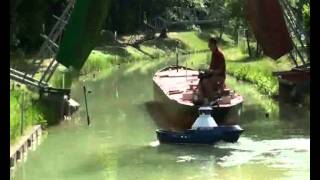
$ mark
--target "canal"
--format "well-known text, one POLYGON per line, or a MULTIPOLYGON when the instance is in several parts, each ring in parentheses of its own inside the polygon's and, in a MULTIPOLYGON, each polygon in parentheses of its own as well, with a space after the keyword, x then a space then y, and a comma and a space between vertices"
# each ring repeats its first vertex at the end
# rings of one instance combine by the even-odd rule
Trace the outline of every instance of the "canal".
POLYGON ((36 150, 28 154, 27 161, 18 168, 11 179, 18 180, 97 180, 156 179, 160 180, 221 179, 310 179, 310 112, 302 109, 300 110, 287 112, 289 118, 280 118, 278 104, 272 100, 259 94, 252 85, 227 77, 227 85, 245 97, 240 126, 246 130, 237 143, 219 143, 213 146, 177 145, 160 145, 157 141, 155 131, 157 127, 147 110, 145 104, 153 100, 152 75, 159 68, 167 64, 166 60, 162 59, 156 62, 144 61, 116 67, 110 75, 98 75, 92 80, 75 82, 72 88, 72 97, 82 104, 80 109, 71 120, 66 120, 59 125, 49 128, 47 136, 36 150), (87 126, 86 112, 84 104, 83 85, 93 92, 87 95, 91 127, 87 126))

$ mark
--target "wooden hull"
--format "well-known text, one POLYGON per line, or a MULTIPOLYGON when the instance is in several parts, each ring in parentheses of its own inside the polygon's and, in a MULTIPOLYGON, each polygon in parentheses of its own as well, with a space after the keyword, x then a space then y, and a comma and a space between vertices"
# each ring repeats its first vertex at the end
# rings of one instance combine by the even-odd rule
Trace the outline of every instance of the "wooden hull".
MULTIPOLYGON (((199 107, 189 102, 182 102, 174 98, 170 98, 166 92, 165 94, 165 89, 160 85, 158 81, 154 79, 153 83, 154 93, 154 102, 147 103, 147 108, 150 113, 157 123, 159 127, 164 129, 179 130, 185 130, 190 128, 198 116, 198 109, 199 107)), ((229 105, 213 106, 212 115, 218 124, 219 125, 234 125, 239 124, 242 107, 242 96, 241 99, 238 103, 231 104, 229 105)))

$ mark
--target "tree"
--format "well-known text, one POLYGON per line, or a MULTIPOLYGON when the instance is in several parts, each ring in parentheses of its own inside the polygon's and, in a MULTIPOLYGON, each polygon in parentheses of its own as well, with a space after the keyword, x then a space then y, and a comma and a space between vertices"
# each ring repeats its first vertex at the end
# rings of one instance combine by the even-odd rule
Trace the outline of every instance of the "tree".
POLYGON ((43 24, 48 24, 48 22, 53 21, 52 15, 58 10, 62 10, 62 4, 66 0, 48 0, 44 1, 40 0, 11 0, 10 3, 10 50, 14 51, 18 49, 22 49, 28 53, 30 53, 37 50, 41 44, 43 40, 40 36, 40 34, 42 31, 43 24), (52 9, 52 7, 56 6, 59 5, 58 8, 52 9))

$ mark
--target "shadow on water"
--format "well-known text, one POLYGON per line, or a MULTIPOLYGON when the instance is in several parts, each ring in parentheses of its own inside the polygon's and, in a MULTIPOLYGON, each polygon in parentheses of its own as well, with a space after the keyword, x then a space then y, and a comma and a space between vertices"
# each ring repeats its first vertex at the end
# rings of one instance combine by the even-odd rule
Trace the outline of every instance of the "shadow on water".
POLYGON ((181 114, 181 117, 178 113, 174 113, 179 110, 175 110, 172 108, 176 108, 178 107, 173 107, 171 106, 170 108, 164 107, 168 105, 167 104, 163 104, 159 102, 151 101, 149 101, 144 103, 145 108, 148 113, 152 119, 159 129, 163 129, 175 131, 182 131, 189 128, 189 124, 191 124, 193 120, 192 117, 181 114), (182 120, 185 123, 181 123, 182 120), (170 109, 170 112, 167 110, 170 109))

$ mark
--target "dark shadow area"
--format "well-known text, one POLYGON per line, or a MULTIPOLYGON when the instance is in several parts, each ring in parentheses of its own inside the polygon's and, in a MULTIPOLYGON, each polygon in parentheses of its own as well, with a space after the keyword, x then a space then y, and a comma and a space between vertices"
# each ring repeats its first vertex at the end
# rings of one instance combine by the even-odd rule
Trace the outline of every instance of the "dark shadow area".
POLYGON ((141 46, 132 46, 135 48, 139 51, 143 53, 145 55, 152 59, 156 58, 157 57, 153 55, 144 51, 139 47, 141 46))
POLYGON ((264 108, 260 105, 256 104, 255 105, 251 104, 253 105, 244 105, 241 115, 241 120, 242 122, 249 123, 254 121, 258 119, 264 120, 268 120, 268 117, 266 116, 271 116, 271 114, 265 115, 269 112, 265 112, 264 108))
POLYGON ((231 62, 238 63, 247 63, 256 61, 260 61, 264 59, 262 58, 252 58, 248 56, 244 57, 240 59, 235 61, 231 61, 231 62))
MULTIPOLYGON (((219 38, 219 34, 220 36, 219 32, 214 32, 219 30, 203 30, 202 32, 198 33, 197 34, 198 37, 202 40, 206 42, 207 42, 210 37, 211 34, 213 34, 217 37, 219 38)), ((220 46, 230 47, 233 45, 229 43, 231 42, 228 42, 223 39, 223 38, 222 36, 221 40, 220 38, 218 44, 219 42, 220 46)))
POLYGON ((24 57, 23 56, 19 57, 11 56, 10 59, 10 68, 12 68, 19 71, 29 74, 33 73, 36 69, 36 68, 32 62, 34 60, 30 59, 27 59, 24 57))
POLYGON ((71 95, 70 94, 70 89, 63 89, 59 90, 52 90, 40 91, 39 93, 40 95, 38 100, 33 103, 40 109, 40 110, 44 115, 44 117, 47 121, 48 125, 57 125, 63 120, 64 120, 65 116, 68 116, 69 108, 69 106, 66 98, 71 95))
POLYGON ((115 46, 101 46, 94 49, 97 50, 98 50, 106 54, 116 55, 118 56, 122 56, 126 57, 130 55, 129 54, 127 50, 126 51, 125 47, 115 46))
POLYGON ((294 135, 298 136, 302 135, 302 136, 310 134, 310 114, 307 110, 289 105, 285 107, 279 107, 279 111, 274 112, 271 114, 265 111, 257 105, 251 105, 249 106, 245 106, 243 111, 241 115, 241 125, 245 130, 245 134, 262 140, 265 139, 272 139, 281 137, 284 138, 289 138, 294 135))
POLYGON ((161 103, 154 101, 150 101, 145 103, 145 105, 146 109, 158 128, 167 130, 180 131, 190 128, 189 125, 190 124, 194 121, 194 117, 190 117, 186 116, 182 117, 182 114, 179 118, 175 112, 174 108, 173 110, 172 108, 172 115, 170 112, 166 111, 164 105, 161 103))
MULTIPOLYGON (((140 45, 143 45, 149 47, 154 47, 159 49, 165 52, 173 51, 176 49, 174 48, 183 49, 187 49, 188 47, 186 44, 181 41, 177 39, 164 38, 158 39, 147 40, 141 43, 134 45, 131 46, 136 49, 145 55, 152 59, 157 58, 157 56, 149 53, 141 49, 140 45)), ((126 46, 120 44, 118 45, 113 45, 109 44, 111 45, 106 45, 97 47, 94 49, 100 51, 106 54, 115 55, 123 57, 127 57, 131 54, 126 50, 126 46)))
POLYGON ((142 45, 149 46, 154 46, 162 50, 167 52, 169 50, 174 50, 176 48, 183 49, 187 49, 188 46, 181 41, 177 39, 163 38, 165 39, 157 39, 144 42, 142 45))
POLYGON ((205 159, 198 159, 198 161, 210 161, 215 160, 213 161, 217 162, 221 161, 221 157, 229 156, 233 153, 232 152, 233 149, 229 148, 220 149, 215 145, 202 145, 196 144, 198 145, 188 144, 160 144, 157 148, 157 152, 162 154, 172 154, 176 156, 176 157, 181 156, 181 151, 182 151, 186 154, 192 154, 195 156, 207 157, 205 159), (211 157, 211 159, 209 158, 208 157, 211 157), (213 155, 213 160, 212 158, 213 155))

